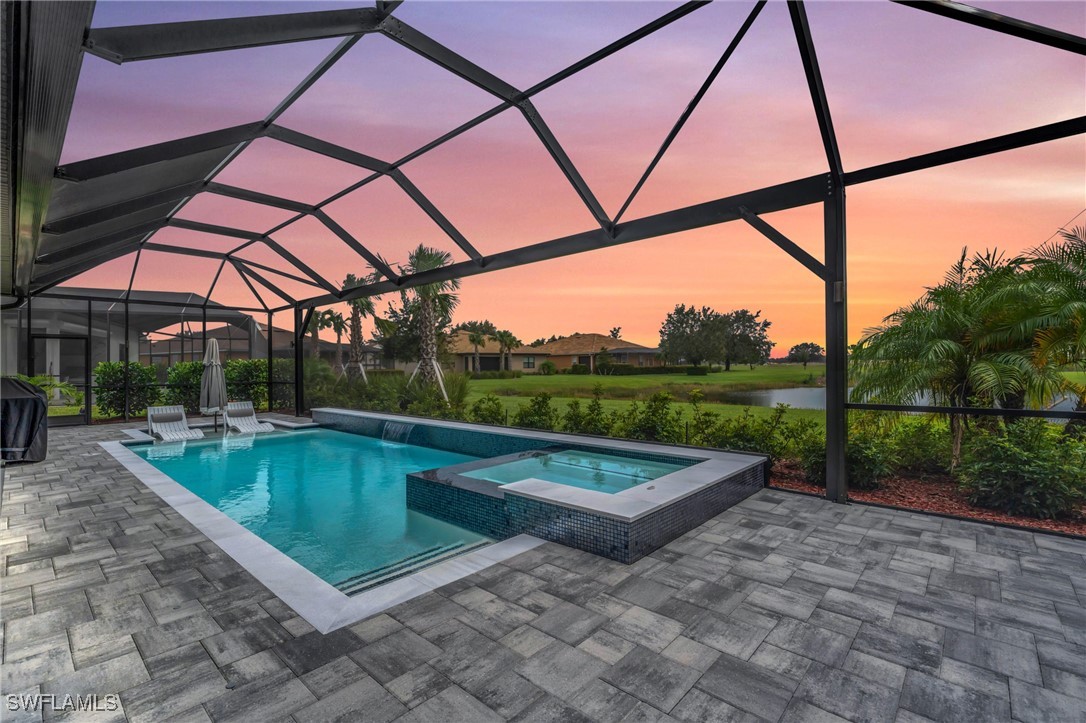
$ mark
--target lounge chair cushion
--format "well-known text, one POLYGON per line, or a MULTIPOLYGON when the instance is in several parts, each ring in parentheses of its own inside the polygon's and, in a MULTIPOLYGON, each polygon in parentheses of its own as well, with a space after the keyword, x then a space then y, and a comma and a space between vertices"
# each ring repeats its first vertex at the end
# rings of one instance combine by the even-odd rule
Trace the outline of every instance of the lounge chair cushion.
POLYGON ((164 424, 176 422, 180 422, 184 419, 184 415, 182 413, 174 412, 169 412, 165 413, 153 413, 150 420, 157 424, 164 424))
POLYGON ((233 407, 228 410, 228 413, 231 418, 255 417, 255 412, 253 408, 248 406, 240 406, 238 407, 233 407))

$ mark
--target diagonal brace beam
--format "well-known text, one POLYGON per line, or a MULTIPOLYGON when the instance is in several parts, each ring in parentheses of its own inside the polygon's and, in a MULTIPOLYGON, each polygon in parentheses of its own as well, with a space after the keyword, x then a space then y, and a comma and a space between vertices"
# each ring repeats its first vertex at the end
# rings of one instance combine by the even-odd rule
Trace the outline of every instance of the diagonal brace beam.
POLYGON ((477 262, 482 262, 482 256, 466 238, 406 176, 399 168, 393 170, 388 174, 400 187, 469 257, 477 262))
POLYGON ((787 253, 794 259, 803 265, 824 281, 826 277, 826 270, 824 265, 813 256, 789 239, 782 233, 748 209, 744 206, 740 206, 738 210, 743 220, 787 253))
POLYGON ((610 233, 613 224, 585 181, 534 106, 523 92, 486 70, 396 18, 388 17, 382 25, 382 32, 388 37, 469 82, 510 104, 518 106, 525 118, 600 226, 610 233))
POLYGON ((615 224, 621 218, 671 145, 730 58, 765 5, 768 0, 758 0, 746 19, 700 87, 679 117, 648 166, 615 216, 615 224))
POLYGON ((370 264, 375 269, 390 281, 395 282, 399 277, 380 257, 370 251, 324 212, 320 210, 316 210, 313 215, 317 219, 370 264))

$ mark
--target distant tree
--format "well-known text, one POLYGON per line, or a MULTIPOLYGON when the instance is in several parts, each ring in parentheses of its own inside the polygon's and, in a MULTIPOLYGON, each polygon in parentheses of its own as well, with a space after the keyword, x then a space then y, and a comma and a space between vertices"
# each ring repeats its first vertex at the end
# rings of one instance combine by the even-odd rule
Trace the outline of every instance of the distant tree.
POLYGON ((596 373, 603 375, 611 373, 613 365, 613 358, 606 347, 602 347, 595 357, 595 369, 596 373))
POLYGON ((466 331, 470 332, 475 331, 481 332, 485 335, 491 335, 497 332, 497 328, 494 323, 488 320, 474 321, 474 320, 459 323, 452 327, 451 332, 466 331))
POLYGON ((342 313, 328 310, 328 326, 336 335, 336 361, 340 369, 345 369, 343 353, 342 339, 347 329, 347 322, 342 313))
POLYGON ((792 346, 787 355, 787 360, 793 362, 801 362, 806 370, 808 362, 816 361, 823 361, 825 352, 822 346, 814 342, 805 342, 792 346))
POLYGON ((543 345, 547 343, 547 338, 541 337, 534 340, 527 345, 533 347, 538 347, 543 345))
POLYGON ((507 370, 511 369, 512 359, 512 350, 517 347, 521 346, 522 342, 511 332, 507 330, 499 330, 491 338, 498 343, 499 347, 500 363, 500 367, 507 370))
POLYGON ((762 364, 767 361, 774 345, 768 338, 768 332, 771 322, 767 320, 760 320, 760 311, 752 313, 744 308, 723 315, 725 330, 724 334, 723 359, 726 371, 730 371, 732 363, 745 363, 752 367, 756 364, 762 364))
POLYGON ((695 366, 720 359, 724 344, 726 327, 720 314, 707 306, 699 308, 680 304, 667 315, 660 331, 660 341, 661 355, 668 363, 679 363, 684 361, 695 366))
MULTIPOLYGON (((419 336, 418 359, 420 365, 419 374, 424 384, 436 384, 438 380, 439 337, 450 322, 452 313, 459 301, 457 291, 461 285, 458 278, 416 286, 406 291, 405 308, 409 309, 416 322, 419 336)), ((452 256, 448 252, 420 245, 409 254, 407 265, 399 270, 405 275, 416 274, 441 268, 452 263, 452 256)))
MULTIPOLYGON (((362 324, 363 317, 376 317, 374 297, 360 297, 348 301, 350 312, 348 328, 349 352, 347 367, 345 371, 349 377, 361 373, 364 377, 364 342, 362 324)), ((361 284, 377 281, 380 277, 376 271, 371 268, 371 273, 367 276, 360 279, 353 274, 347 274, 343 283, 344 290, 361 284)))
POLYGON ((468 340, 473 347, 474 371, 481 371, 480 355, 479 348, 485 345, 488 339, 488 334, 480 330, 468 330, 468 340))
POLYGON ((619 339, 621 336, 621 327, 615 327, 610 329, 609 334, 611 338, 615 339, 619 339))
POLYGON ((311 356, 315 359, 319 358, 320 352, 320 345, 319 332, 331 328, 332 322, 332 316, 335 312, 331 310, 325 310, 323 311, 314 311, 310 319, 308 330, 310 334, 311 346, 311 356))

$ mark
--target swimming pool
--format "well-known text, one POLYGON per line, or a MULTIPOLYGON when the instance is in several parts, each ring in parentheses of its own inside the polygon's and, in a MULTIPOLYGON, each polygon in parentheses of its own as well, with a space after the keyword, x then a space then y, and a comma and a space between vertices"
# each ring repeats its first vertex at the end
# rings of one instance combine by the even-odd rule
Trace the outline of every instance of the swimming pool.
POLYGON ((168 445, 142 445, 129 448, 153 466, 327 582, 349 593, 428 563, 489 543, 490 538, 406 508, 406 474, 478 459, 468 455, 329 430, 319 429, 246 438, 227 438, 168 445))
POLYGON ((614 494, 680 470, 694 464, 694 459, 687 463, 671 462, 635 458, 590 451, 564 450, 546 453, 535 453, 519 459, 491 466, 462 472, 463 476, 494 482, 502 485, 529 479, 539 479, 556 483, 610 494, 614 494))

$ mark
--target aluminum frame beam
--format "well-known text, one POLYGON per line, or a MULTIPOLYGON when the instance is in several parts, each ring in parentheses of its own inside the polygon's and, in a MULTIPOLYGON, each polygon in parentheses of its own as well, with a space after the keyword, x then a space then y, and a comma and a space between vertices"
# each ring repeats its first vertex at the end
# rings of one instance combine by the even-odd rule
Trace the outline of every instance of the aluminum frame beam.
POLYGON ((386 14, 373 8, 321 11, 101 28, 91 28, 87 32, 83 47, 88 53, 118 64, 135 61, 264 46, 375 32, 386 14))
POLYGON ((846 448, 848 435, 845 403, 848 391, 847 367, 848 363, 845 207, 845 189, 841 156, 803 0, 788 0, 788 7, 830 173, 826 189, 827 197, 824 202, 824 268, 823 273, 826 346, 826 496, 833 502, 848 502, 848 487, 846 448))
POLYGON ((615 224, 621 219, 662 158, 710 88, 766 4, 768 0, 758 0, 721 56, 668 133, 660 147, 614 218, 615 224))
POLYGON ((312 215, 357 253, 361 256, 375 269, 391 281, 400 278, 383 260, 358 241, 347 231, 323 211, 319 209, 312 215))
POLYGON ((823 202, 826 197, 827 175, 823 174, 629 221, 617 226, 612 236, 600 228, 532 245, 516 248, 486 257, 486 267, 469 262, 461 262, 430 271, 404 276, 397 280, 363 284, 346 289, 338 296, 325 296, 299 301, 300 306, 310 308, 366 296, 372 296, 417 286, 536 262, 728 222, 741 218, 740 206, 754 213, 765 214, 800 206, 823 202))
POLYGON ((846 172, 843 177, 844 183, 850 186, 950 164, 1086 133, 1086 116, 1078 117, 1008 134, 877 165, 854 171, 846 172))
POLYGON ((1042 26, 1015 18, 950 0, 891 0, 895 3, 972 25, 1074 53, 1086 56, 1086 38, 1042 26))
POLYGON ((389 38, 472 84, 508 103, 519 107, 523 115, 582 201, 601 227, 610 231, 613 223, 592 191, 532 103, 520 90, 493 74, 396 18, 390 17, 382 24, 381 30, 389 38))
POLYGON ((56 177, 73 181, 81 181, 99 177, 150 164, 177 159, 215 149, 232 147, 260 136, 264 131, 263 122, 255 122, 195 135, 67 164, 56 168, 56 177))

